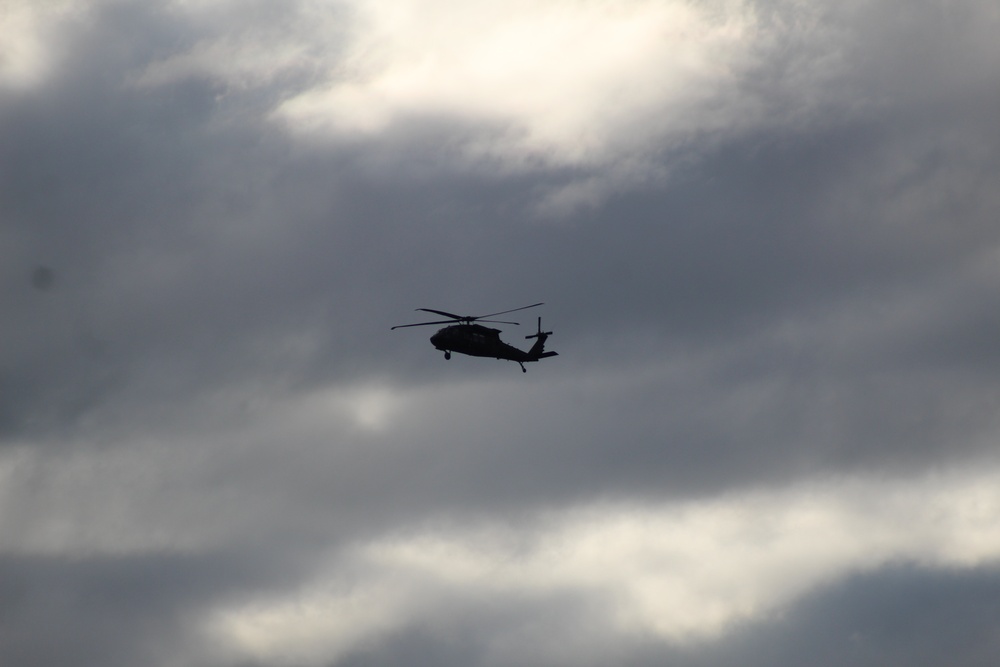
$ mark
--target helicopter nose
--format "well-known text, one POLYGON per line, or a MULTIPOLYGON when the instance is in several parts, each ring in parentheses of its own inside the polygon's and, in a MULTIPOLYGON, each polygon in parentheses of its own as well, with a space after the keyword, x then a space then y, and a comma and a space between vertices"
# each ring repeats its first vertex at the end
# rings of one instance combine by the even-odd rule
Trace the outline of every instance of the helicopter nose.
POLYGON ((439 332, 430 337, 430 341, 435 347, 439 347, 439 346, 443 339, 443 335, 439 332))

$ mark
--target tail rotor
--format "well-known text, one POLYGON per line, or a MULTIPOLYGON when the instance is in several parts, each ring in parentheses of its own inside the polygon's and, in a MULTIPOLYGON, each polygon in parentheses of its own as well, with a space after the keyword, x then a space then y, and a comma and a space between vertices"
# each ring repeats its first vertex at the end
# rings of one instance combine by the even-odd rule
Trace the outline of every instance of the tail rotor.
POLYGON ((540 322, 542 317, 538 317, 538 325, 537 333, 525 336, 526 339, 531 339, 540 338, 544 343, 544 339, 551 335, 552 335, 553 331, 545 332, 542 331, 540 322))
POLYGON ((556 356, 558 353, 551 351, 545 352, 544 345, 547 339, 552 333, 551 331, 547 332, 541 330, 541 319, 539 316, 537 333, 526 336, 526 339, 537 339, 530 350, 527 353, 529 361, 537 361, 541 359, 556 356))

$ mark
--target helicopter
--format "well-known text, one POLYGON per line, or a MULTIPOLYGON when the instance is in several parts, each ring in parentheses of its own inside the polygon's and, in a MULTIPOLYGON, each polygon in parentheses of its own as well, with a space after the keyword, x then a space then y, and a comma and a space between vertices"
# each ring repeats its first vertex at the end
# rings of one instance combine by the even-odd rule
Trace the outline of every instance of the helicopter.
POLYGON ((443 324, 450 324, 438 331, 429 339, 435 348, 443 352, 446 360, 451 358, 452 352, 481 357, 491 357, 501 360, 515 361, 520 365, 522 372, 527 372, 523 364, 558 355, 553 351, 544 352, 544 343, 553 332, 543 332, 541 328, 541 317, 539 317, 537 333, 526 336, 525 339, 538 339, 527 352, 500 341, 500 330, 477 324, 477 321, 502 324, 520 325, 516 322, 485 319, 543 305, 542 302, 514 309, 478 316, 462 316, 444 311, 422 308, 415 310, 434 313, 451 319, 392 326, 391 330, 402 328, 443 324))

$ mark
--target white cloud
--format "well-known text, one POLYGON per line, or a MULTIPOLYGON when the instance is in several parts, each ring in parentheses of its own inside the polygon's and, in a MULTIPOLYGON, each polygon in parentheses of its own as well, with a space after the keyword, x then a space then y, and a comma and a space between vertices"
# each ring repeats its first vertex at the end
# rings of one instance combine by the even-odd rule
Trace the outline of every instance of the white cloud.
POLYGON ((190 76, 209 76, 236 90, 269 85, 286 76, 300 81, 276 107, 275 117, 299 132, 373 136, 404 120, 416 118, 459 119, 493 128, 503 139, 487 138, 467 147, 469 154, 503 158, 511 165, 529 163, 601 165, 646 151, 650 140, 680 142, 696 133, 760 122, 763 115, 756 102, 741 101, 735 83, 756 61, 756 52, 770 37, 761 30, 752 7, 746 0, 600 2, 573 0, 541 3, 518 0, 500 5, 484 1, 355 0, 350 2, 307 0, 288 5, 241 5, 220 0, 211 2, 177 1, 169 7, 194 25, 202 37, 190 47, 148 65, 136 80, 143 85, 159 85, 190 76))
POLYGON ((341 4, 321 0, 290 3, 247 3, 228 0, 177 0, 169 6, 174 15, 191 26, 191 34, 199 36, 190 47, 148 64, 133 81, 139 86, 159 86, 192 77, 208 77, 224 85, 227 91, 241 91, 269 86, 285 76, 294 80, 312 77, 316 71, 328 69, 338 56, 346 21, 340 10, 341 4))
MULTIPOLYGON (((651 135, 682 135, 731 121, 730 110, 715 111, 715 106, 754 45, 754 17, 741 2, 695 4, 678 1, 601 3, 568 0, 554 3, 516 2, 501 6, 486 2, 406 2, 358 2, 360 26, 345 58, 328 83, 286 101, 277 112, 295 127, 375 134, 397 120, 415 116, 451 116, 480 121, 510 130, 502 148, 512 160, 532 156, 556 163, 585 163, 607 159, 607 153, 638 148, 651 135)), ((478 148, 495 152, 496 143, 478 148)))
POLYGON ((25 89, 37 84, 48 74, 59 49, 58 28, 68 21, 79 21, 86 17, 86 8, 73 0, 47 0, 43 2, 4 0, 0 5, 0 91, 4 88, 25 89))
POLYGON ((758 619, 774 613, 816 587, 845 575, 902 560, 929 566, 969 567, 1000 559, 1000 535, 993 528, 1000 517, 1000 471, 992 469, 933 474, 913 480, 850 479, 804 484, 780 490, 746 493, 701 501, 639 507, 599 505, 537 516, 526 525, 490 524, 462 528, 417 530, 358 545, 347 560, 336 558, 328 574, 290 594, 218 611, 210 623, 213 632, 239 653, 283 664, 324 664, 351 649, 413 623, 434 624, 477 600, 526 605, 523 613, 530 614, 530 602, 563 595, 584 596, 595 603, 575 607, 580 616, 571 635, 549 637, 552 655, 558 646, 590 651, 588 633, 653 634, 672 642, 698 641, 719 635, 734 621, 758 619))
POLYGON ((482 0, 307 0, 286 4, 256 3, 246 10, 229 1, 196 2, 192 0, 170 6, 197 27, 200 38, 192 45, 146 67, 134 80, 141 85, 158 85, 193 76, 213 77, 226 92, 266 89, 273 119, 311 145, 318 139, 380 141, 396 156, 408 143, 396 144, 417 122, 428 121, 436 127, 462 128, 448 137, 442 168, 473 165, 506 172, 568 166, 590 172, 539 196, 538 213, 557 216, 604 201, 610 193, 661 181, 669 173, 662 155, 708 137, 724 138, 760 126, 809 124, 830 103, 852 109, 855 100, 835 98, 836 82, 846 67, 842 54, 847 39, 840 29, 821 20, 822 8, 811 2, 787 2, 766 14, 750 0, 633 0, 618 2, 563 0, 542 3, 518 0, 500 5, 482 0), (748 85, 752 74, 773 58, 780 73, 763 85, 748 85))
MULTIPOLYGON (((402 587, 381 583, 357 589, 345 584, 324 589, 312 589, 309 595, 297 598, 286 604, 262 604, 218 613, 208 618, 209 634, 223 638, 224 644, 240 655, 290 665, 326 665, 330 657, 340 655, 375 634, 391 630, 398 620, 395 616, 408 605, 408 592, 402 587)), ((418 610, 411 608, 405 611, 414 615, 418 610)))

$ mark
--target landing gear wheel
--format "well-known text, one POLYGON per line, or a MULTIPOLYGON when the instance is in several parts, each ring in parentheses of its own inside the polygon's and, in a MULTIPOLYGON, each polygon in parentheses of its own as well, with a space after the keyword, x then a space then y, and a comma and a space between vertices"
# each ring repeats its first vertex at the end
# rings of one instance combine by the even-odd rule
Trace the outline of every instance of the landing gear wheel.
POLYGON ((444 356, 446 360, 450 360, 451 358, 451 352, 449 351, 445 351, 444 356))
POLYGON ((522 372, 525 373, 526 373, 526 368, 522 365, 524 364, 520 364, 522 372))

